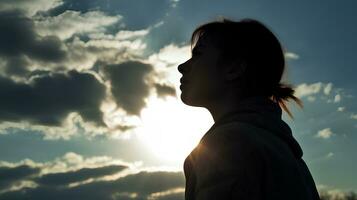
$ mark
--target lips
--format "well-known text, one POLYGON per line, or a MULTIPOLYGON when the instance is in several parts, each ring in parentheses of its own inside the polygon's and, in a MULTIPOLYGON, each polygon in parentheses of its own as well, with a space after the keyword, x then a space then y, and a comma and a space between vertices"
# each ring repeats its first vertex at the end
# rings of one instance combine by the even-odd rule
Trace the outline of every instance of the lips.
POLYGON ((182 77, 180 80, 180 83, 183 84, 187 84, 188 82, 188 80, 187 80, 182 77))
POLYGON ((183 90, 183 89, 187 84, 188 83, 187 79, 184 79, 183 76, 180 80, 181 86, 180 84, 180 89, 183 90))
POLYGON ((182 84, 181 84, 179 88, 181 89, 179 90, 184 90, 182 89, 186 86, 182 84))

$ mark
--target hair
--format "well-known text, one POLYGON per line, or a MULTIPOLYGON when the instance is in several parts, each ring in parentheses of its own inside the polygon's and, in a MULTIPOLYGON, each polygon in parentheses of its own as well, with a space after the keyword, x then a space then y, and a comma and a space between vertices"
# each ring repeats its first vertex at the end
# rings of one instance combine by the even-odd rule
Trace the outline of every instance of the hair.
POLYGON ((224 18, 223 19, 204 24, 196 28, 192 34, 191 39, 191 49, 203 35, 207 34, 212 37, 212 43, 220 50, 221 54, 225 61, 230 60, 239 59, 243 61, 247 64, 247 68, 245 72, 246 86, 245 93, 251 95, 261 95, 270 97, 275 102, 293 119, 293 117, 287 106, 287 102, 291 99, 302 108, 303 104, 301 100, 294 95, 295 90, 291 84, 284 83, 280 82, 285 68, 285 59, 282 47, 276 36, 262 23, 254 19, 246 18, 239 21, 234 21, 224 18))

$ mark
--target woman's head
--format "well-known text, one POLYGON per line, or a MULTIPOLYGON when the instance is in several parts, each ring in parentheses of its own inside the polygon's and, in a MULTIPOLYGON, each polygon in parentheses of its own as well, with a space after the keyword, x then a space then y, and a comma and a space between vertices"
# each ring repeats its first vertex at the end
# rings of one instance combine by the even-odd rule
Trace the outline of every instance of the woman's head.
POLYGON ((192 57, 187 61, 179 66, 179 70, 183 75, 184 83, 187 79, 187 84, 183 83, 181 98, 185 104, 204 107, 209 103, 217 102, 225 95, 236 95, 242 98, 253 96, 264 96, 269 97, 278 103, 291 115, 284 102, 292 99, 302 106, 301 101, 293 95, 294 91, 289 85, 280 83, 285 67, 284 53, 279 41, 273 33, 264 25, 260 22, 252 19, 244 19, 236 22, 230 20, 224 19, 220 21, 211 22, 200 26, 192 33, 191 41, 192 57))

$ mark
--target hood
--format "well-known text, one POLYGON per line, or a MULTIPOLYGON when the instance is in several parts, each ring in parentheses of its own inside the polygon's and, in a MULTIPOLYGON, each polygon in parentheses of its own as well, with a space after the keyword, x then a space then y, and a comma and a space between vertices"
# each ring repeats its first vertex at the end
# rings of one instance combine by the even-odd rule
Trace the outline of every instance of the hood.
POLYGON ((211 130, 220 125, 226 123, 234 121, 238 121, 250 124, 260 128, 265 129, 272 133, 287 143, 296 158, 302 158, 303 152, 300 146, 293 136, 291 129, 287 123, 281 119, 282 111, 279 105, 267 97, 256 96, 246 98, 240 101, 237 108, 226 114, 216 121, 210 129, 211 130))

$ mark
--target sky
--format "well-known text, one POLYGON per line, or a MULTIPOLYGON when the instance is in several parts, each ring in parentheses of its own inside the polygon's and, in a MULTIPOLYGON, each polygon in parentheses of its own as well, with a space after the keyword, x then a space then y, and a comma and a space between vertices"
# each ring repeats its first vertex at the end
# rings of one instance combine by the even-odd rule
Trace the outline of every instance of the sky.
POLYGON ((283 80, 294 85, 297 95, 304 102, 304 108, 300 109, 293 104, 288 104, 294 116, 293 121, 284 112, 283 119, 290 125, 294 136, 302 147, 305 160, 319 189, 335 194, 343 194, 348 191, 357 191, 357 160, 355 155, 357 143, 357 108, 356 99, 357 49, 356 2, 352 0, 299 1, 285 0, 266 1, 260 0, 150 0, 0 0, 0 199, 139 199, 179 200, 184 198, 183 161, 214 122, 208 111, 202 108, 185 106, 180 100, 178 65, 190 57, 190 37, 193 30, 200 25, 224 17, 234 20, 251 18, 259 20, 268 26, 279 39, 284 49, 287 66, 283 80))

